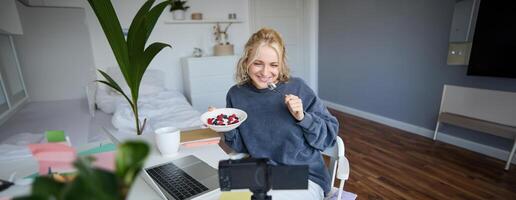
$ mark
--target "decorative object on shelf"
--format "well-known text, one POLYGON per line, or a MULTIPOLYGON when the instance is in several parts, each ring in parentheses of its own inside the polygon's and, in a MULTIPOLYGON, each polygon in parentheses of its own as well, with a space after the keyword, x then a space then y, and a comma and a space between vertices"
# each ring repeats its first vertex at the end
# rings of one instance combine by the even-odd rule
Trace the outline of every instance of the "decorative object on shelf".
POLYGON ((229 13, 228 15, 228 19, 231 20, 236 20, 237 16, 236 18, 236 13, 229 13))
POLYGON ((203 52, 202 49, 198 48, 194 48, 193 55, 195 57, 202 57, 203 56, 203 52))
POLYGON ((185 18, 185 11, 190 7, 185 5, 186 1, 178 0, 171 0, 170 3, 170 10, 172 13, 173 19, 176 20, 184 20, 185 18))
POLYGON ((99 82, 105 84, 121 94, 127 101, 130 105, 134 115, 137 135, 141 135, 145 127, 146 119, 141 123, 139 119, 138 110, 138 99, 140 86, 142 78, 147 68, 156 55, 163 49, 171 46, 168 44, 155 42, 147 46, 145 45, 159 17, 163 11, 170 2, 166 1, 160 3, 153 7, 155 0, 148 0, 139 10, 133 19, 127 32, 127 39, 125 38, 119 21, 111 2, 107 0, 88 0, 99 21, 109 43, 125 80, 130 90, 131 96, 129 97, 118 83, 104 71, 98 70, 105 80, 96 80, 99 82))
POLYGON ((232 23, 230 23, 225 27, 223 31, 222 31, 220 23, 218 23, 213 27, 214 31, 215 39, 217 43, 214 47, 214 56, 233 55, 234 53, 234 47, 233 45, 229 43, 228 38, 228 32, 227 32, 232 23))
POLYGON ((234 45, 230 44, 224 44, 222 45, 218 44, 214 46, 214 56, 219 56, 234 55, 234 45))
POLYGON ((192 13, 191 15, 191 19, 194 20, 202 20, 203 18, 202 13, 192 13))

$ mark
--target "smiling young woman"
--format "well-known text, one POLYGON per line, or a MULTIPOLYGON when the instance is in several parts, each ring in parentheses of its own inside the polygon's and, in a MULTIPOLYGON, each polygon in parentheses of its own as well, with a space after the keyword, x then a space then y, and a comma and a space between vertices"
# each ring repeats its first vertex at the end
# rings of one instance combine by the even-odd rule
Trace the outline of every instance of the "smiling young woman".
POLYGON ((237 128, 224 133, 224 143, 239 153, 246 153, 255 158, 268 158, 273 165, 309 165, 308 190, 298 191, 274 191, 270 192, 274 199, 322 199, 330 189, 330 177, 321 157, 321 151, 334 144, 339 125, 337 119, 331 115, 321 101, 302 79, 294 77, 290 77, 289 68, 286 63, 285 47, 284 42, 279 33, 271 29, 263 28, 252 35, 246 44, 243 55, 237 66, 236 76, 237 84, 229 90, 226 99, 227 107, 240 109, 248 113, 248 119, 237 128), (267 87, 271 83, 276 86, 273 91, 267 87))

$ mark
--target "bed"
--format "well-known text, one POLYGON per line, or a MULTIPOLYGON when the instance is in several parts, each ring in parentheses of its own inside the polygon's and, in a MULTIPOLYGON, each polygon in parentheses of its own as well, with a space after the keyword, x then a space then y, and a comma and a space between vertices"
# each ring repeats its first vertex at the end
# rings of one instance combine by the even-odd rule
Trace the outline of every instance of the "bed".
MULTIPOLYGON (((151 132, 158 128, 168 126, 173 126, 183 130, 198 128, 202 127, 202 123, 200 119, 200 113, 189 104, 183 94, 175 90, 169 90, 164 87, 164 75, 163 71, 148 69, 144 76, 140 88, 140 94, 138 103, 140 120, 147 119, 147 124, 143 132, 151 132)), ((112 115, 111 121, 113 126, 119 130, 135 130, 134 116, 128 103, 120 94, 103 84, 97 83, 95 92, 87 92, 96 94, 94 98, 88 93, 88 99, 94 99, 97 108, 104 112, 112 115)), ((118 68, 108 68, 107 73, 111 75, 113 79, 119 83, 125 83, 118 68)), ((128 87, 126 86, 121 88, 125 91, 129 91, 128 87)), ((128 96, 131 93, 127 92, 128 96)))

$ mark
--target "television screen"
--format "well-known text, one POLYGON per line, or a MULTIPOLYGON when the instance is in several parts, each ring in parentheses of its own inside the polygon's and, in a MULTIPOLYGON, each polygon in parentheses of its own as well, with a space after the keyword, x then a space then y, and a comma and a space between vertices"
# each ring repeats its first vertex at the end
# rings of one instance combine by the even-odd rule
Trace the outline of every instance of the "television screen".
POLYGON ((468 75, 486 76, 507 77, 516 78, 516 50, 516 1, 512 0, 482 0, 480 3, 470 57, 468 71, 468 75))

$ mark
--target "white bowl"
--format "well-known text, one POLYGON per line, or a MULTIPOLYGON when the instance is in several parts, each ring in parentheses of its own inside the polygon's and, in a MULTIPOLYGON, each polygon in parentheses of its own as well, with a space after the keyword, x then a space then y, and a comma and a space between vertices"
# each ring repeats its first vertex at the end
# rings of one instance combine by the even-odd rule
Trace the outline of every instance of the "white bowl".
POLYGON ((245 121, 247 117, 247 113, 244 111, 239 109, 231 108, 220 108, 214 110, 203 113, 200 118, 203 123, 208 127, 213 130, 217 132, 226 132, 234 129, 238 127, 241 123, 245 121), (216 118, 219 114, 223 114, 229 116, 235 113, 238 118, 239 122, 229 125, 212 125, 208 124, 208 119, 211 118, 216 118))

